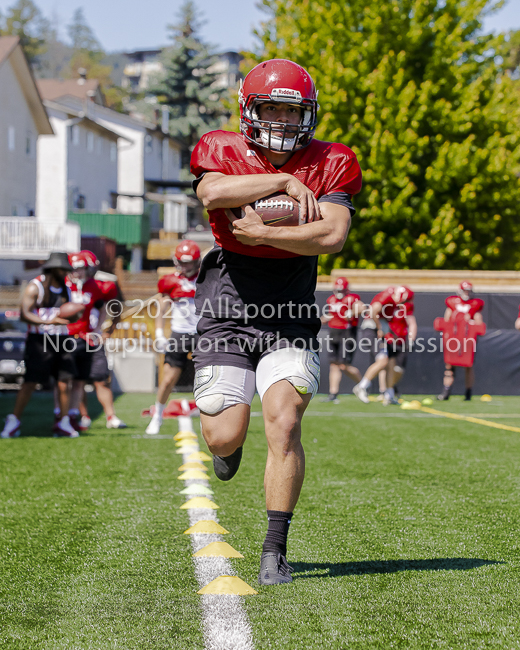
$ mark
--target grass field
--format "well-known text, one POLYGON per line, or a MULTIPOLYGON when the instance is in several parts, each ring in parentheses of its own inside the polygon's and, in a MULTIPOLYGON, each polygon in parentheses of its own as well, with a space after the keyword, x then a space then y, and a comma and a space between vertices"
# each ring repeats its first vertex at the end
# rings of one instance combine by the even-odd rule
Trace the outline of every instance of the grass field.
MULTIPOLYGON (((346 395, 337 406, 313 400, 303 423, 308 474, 290 529, 288 558, 295 570, 293 584, 274 587, 257 587, 260 550, 266 527, 262 482, 266 453, 262 417, 252 417, 241 470, 233 481, 224 485, 211 476, 220 523, 231 532, 225 539, 246 558, 231 561, 239 576, 260 592, 243 600, 257 649, 328 650, 402 648, 520 648, 519 608, 520 434, 373 403, 366 405, 346 395)), ((189 526, 176 471, 181 462, 170 436, 177 431, 175 419, 166 421, 160 438, 146 438, 140 410, 154 402, 151 395, 125 395, 117 400, 117 413, 131 426, 125 431, 108 431, 99 416, 89 433, 74 441, 51 438, 52 406, 48 395, 38 394, 28 407, 20 439, 0 441, 0 536, 1 542, 0 647, 12 649, 203 649, 201 610, 189 536, 181 534, 189 526)), ((454 399, 433 407, 520 427, 520 397, 495 397, 491 403, 454 399)), ((0 416, 10 412, 15 395, 0 395, 0 416)), ((257 397, 252 409, 259 414, 257 397)))

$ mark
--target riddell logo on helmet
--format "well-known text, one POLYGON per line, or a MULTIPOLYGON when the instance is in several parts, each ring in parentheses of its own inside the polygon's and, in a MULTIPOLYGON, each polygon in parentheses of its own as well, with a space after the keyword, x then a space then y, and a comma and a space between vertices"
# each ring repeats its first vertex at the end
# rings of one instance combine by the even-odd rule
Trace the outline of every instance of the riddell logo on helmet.
POLYGON ((274 99, 284 97, 288 97, 297 101, 300 102, 302 101, 302 96, 300 92, 296 90, 292 89, 284 88, 276 88, 271 91, 271 97, 274 99))

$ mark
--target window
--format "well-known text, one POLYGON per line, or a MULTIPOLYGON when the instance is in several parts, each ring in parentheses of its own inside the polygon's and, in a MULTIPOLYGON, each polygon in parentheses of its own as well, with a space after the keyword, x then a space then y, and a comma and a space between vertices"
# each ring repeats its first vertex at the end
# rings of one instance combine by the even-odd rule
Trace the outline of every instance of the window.
POLYGON ((110 160, 111 162, 115 162, 117 157, 117 148, 116 144, 112 142, 111 144, 110 142, 110 160))
POLYGON ((32 152, 32 136, 31 132, 27 132, 26 139, 26 141, 25 152, 27 156, 31 156, 32 152))
POLYGON ((86 203, 86 199, 84 195, 80 194, 79 193, 76 199, 76 209, 80 210, 84 210, 85 208, 86 203))
POLYGON ((14 151, 15 149, 15 127, 13 126, 9 126, 8 129, 8 147, 9 151, 14 151))
POLYGON ((145 153, 148 154, 152 154, 153 152, 153 139, 151 135, 147 134, 145 137, 145 153))
POLYGON ((87 135, 87 151, 89 152, 93 152, 94 150, 94 133, 88 130, 87 135))
POLYGON ((75 146, 79 145, 80 141, 80 129, 78 125, 76 124, 71 127, 71 140, 72 144, 77 145, 75 146))
POLYGON ((98 136, 97 141, 97 145, 96 149, 97 151, 97 155, 102 154, 103 150, 103 138, 100 136, 98 136))

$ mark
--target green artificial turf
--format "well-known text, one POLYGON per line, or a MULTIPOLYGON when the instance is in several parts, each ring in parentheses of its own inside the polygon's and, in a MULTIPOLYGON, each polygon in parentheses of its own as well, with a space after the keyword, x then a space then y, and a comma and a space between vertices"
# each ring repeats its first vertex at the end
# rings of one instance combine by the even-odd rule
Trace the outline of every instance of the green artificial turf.
MULTIPOLYGON (((252 417, 243 462, 237 477, 224 485, 211 476, 220 522, 230 533, 225 540, 246 557, 231 561, 239 576, 260 592, 243 600, 257 649, 332 650, 387 648, 520 648, 519 607, 520 434, 373 403, 365 405, 348 395, 337 405, 313 401, 304 420, 304 444, 307 460, 306 482, 290 528, 288 558, 295 570, 293 584, 276 587, 257 587, 257 574, 266 521, 262 484, 267 450, 261 417, 252 417)), ((74 441, 49 438, 51 404, 47 396, 37 396, 28 408, 21 439, 0 441, 1 543, 0 648, 203 648, 200 605, 188 537, 181 534, 189 524, 176 474, 180 461, 171 438, 146 439, 140 409, 154 402, 151 395, 125 395, 117 401, 117 414, 132 425, 127 431, 108 431, 99 417, 88 435, 74 441)), ((520 397, 495 397, 491 403, 453 398, 432 408, 520 427, 520 397)), ((9 412, 13 396, 0 397, 1 414, 9 412)), ((174 434, 177 423, 167 420, 161 434, 174 434)), ((261 411, 257 397, 252 411, 261 411)))

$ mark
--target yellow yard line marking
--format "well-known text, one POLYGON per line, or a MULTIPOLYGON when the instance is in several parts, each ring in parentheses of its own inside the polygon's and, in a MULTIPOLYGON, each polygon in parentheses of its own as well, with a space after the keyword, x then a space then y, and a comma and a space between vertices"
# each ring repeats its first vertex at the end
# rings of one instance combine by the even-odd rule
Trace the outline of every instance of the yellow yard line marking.
POLYGON ((453 419, 462 420, 481 425, 502 430, 506 430, 518 433, 520 433, 520 428, 506 425, 500 424, 479 418, 452 413, 438 410, 423 406, 419 410, 432 414, 441 416, 453 419))

